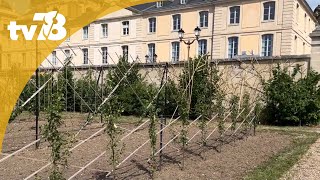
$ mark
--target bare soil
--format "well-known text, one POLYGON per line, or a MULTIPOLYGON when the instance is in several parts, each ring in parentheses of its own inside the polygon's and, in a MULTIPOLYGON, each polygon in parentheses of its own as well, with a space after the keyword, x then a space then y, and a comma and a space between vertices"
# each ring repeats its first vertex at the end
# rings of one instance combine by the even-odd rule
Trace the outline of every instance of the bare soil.
MULTIPOLYGON (((239 132, 232 136, 231 129, 220 139, 218 132, 213 133, 205 146, 201 145, 199 133, 188 145, 185 155, 184 167, 182 171, 182 151, 179 143, 179 139, 166 147, 163 151, 163 160, 153 178, 157 179, 241 179, 250 171, 260 164, 266 161, 292 143, 292 137, 272 130, 257 131, 255 136, 252 135, 252 131, 245 131, 241 127, 239 132)), ((36 149, 32 146, 14 156, 0 163, 0 179, 21 179, 25 178, 43 166, 50 162, 50 149, 47 142, 41 141, 40 148, 36 149)), ((34 117, 29 115, 23 115, 8 126, 0 159, 34 141, 35 140, 34 117)), ((64 175, 67 179, 108 148, 108 136, 104 133, 100 133, 92 139, 73 150, 68 160, 69 167, 65 170, 64 175)), ((151 169, 148 160, 150 156, 150 144, 148 143, 134 155, 122 164, 117 170, 115 174, 118 179, 150 179, 151 169)), ((107 153, 89 166, 74 179, 109 179, 105 177, 111 169, 109 158, 110 154, 107 149, 107 153)), ((148 139, 148 122, 143 127, 121 142, 124 150, 120 157, 120 162, 123 160, 148 139)), ((86 119, 86 115, 73 113, 64 115, 65 126, 60 129, 71 134, 76 134, 86 119)), ((85 127, 76 138, 77 141, 71 144, 71 148, 101 129, 102 125, 97 117, 95 121, 85 127)), ((175 123, 164 131, 164 145, 175 135, 181 130, 179 123, 175 123)), ((134 123, 128 123, 128 117, 126 120, 117 125, 123 129, 122 137, 138 126, 134 123)), ((50 171, 50 166, 37 174, 37 178, 44 179, 48 178, 50 171)), ((195 124, 189 127, 188 136, 190 139, 199 129, 195 124)), ((215 129, 215 122, 208 127, 208 134, 215 129)), ((42 117, 40 125, 46 123, 42 117)), ((135 118, 134 122, 138 122, 135 118)))

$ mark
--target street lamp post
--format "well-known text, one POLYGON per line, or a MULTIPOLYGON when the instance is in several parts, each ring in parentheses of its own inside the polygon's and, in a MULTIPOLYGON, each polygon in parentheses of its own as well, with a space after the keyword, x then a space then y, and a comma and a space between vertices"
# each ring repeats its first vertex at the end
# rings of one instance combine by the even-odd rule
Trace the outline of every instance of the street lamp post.
POLYGON ((194 29, 195 39, 190 40, 189 38, 186 42, 184 39, 184 33, 185 33, 183 29, 180 29, 178 32, 179 37, 180 41, 180 42, 184 42, 185 45, 186 43, 188 50, 188 61, 190 58, 190 45, 194 43, 194 42, 199 40, 199 38, 201 30, 198 26, 194 29))
MULTIPOLYGON (((199 27, 196 27, 194 30, 195 38, 191 40, 189 38, 186 42, 183 38, 184 38, 184 33, 185 33, 183 29, 180 29, 178 32, 179 37, 180 41, 180 42, 184 42, 185 45, 186 43, 188 50, 188 58, 189 82, 187 86, 189 91, 187 99, 188 99, 188 109, 190 114, 191 102, 192 94, 193 76, 191 76, 191 64, 189 60, 190 60, 190 45, 194 43, 194 42, 199 40, 199 38, 201 30, 199 27)), ((184 167, 184 163, 185 151, 183 148, 183 154, 182 167, 184 167)), ((192 72, 194 72, 194 63, 192 66, 192 72)), ((183 128, 185 128, 184 126, 183 128)))

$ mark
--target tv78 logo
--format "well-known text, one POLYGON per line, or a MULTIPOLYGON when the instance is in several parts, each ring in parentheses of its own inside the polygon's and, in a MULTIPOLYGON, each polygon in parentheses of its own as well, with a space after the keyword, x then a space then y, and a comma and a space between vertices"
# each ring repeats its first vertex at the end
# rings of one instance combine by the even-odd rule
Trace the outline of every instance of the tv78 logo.
MULTIPOLYGON (((61 14, 60 14, 56 11, 50 11, 52 12, 44 13, 35 13, 33 19, 33 21, 40 21, 44 22, 38 36, 37 40, 59 40, 63 39, 66 35, 67 33, 65 28, 63 27, 66 21, 65 17, 61 14)), ((11 21, 9 26, 8 24, 8 29, 10 32, 10 38, 13 40, 18 40, 19 36, 17 35, 17 31, 21 30, 26 40, 32 40, 36 31, 38 26, 36 25, 31 25, 29 30, 27 25, 17 25, 17 21, 11 21)))

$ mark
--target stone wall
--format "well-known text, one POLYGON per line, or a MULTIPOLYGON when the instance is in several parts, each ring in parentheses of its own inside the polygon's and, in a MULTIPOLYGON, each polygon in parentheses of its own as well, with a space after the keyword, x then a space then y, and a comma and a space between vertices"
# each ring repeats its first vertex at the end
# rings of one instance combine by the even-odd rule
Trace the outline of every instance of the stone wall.
MULTIPOLYGON (((238 59, 216 59, 210 64, 213 66, 217 66, 222 78, 219 83, 219 85, 227 95, 230 94, 237 94, 241 96, 245 93, 249 93, 253 98, 259 96, 262 91, 262 82, 267 80, 272 76, 272 71, 278 64, 283 68, 287 67, 290 73, 298 64, 300 67, 302 76, 306 75, 311 68, 310 65, 310 55, 300 55, 298 56, 290 56, 268 57, 249 57, 238 59)), ((73 69, 75 78, 79 78, 85 76, 88 70, 92 71, 93 78, 100 81, 98 82, 105 85, 106 81, 105 77, 112 68, 117 68, 113 65, 107 65, 103 66, 86 66, 70 67, 73 69)), ((155 64, 137 64, 141 68, 140 72, 147 82, 160 85, 163 74, 165 63, 159 63, 155 64)), ((180 63, 168 64, 168 78, 177 82, 184 66, 187 65, 185 61, 180 63)), ((40 71, 52 71, 52 69, 43 69, 40 71)))

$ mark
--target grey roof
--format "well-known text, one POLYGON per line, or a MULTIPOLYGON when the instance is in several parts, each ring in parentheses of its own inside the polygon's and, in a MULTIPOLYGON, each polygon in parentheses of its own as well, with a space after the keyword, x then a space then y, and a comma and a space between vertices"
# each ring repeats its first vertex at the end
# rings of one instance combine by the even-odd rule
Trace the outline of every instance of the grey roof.
POLYGON ((156 7, 156 2, 142 4, 130 7, 141 12, 152 12, 165 10, 170 9, 174 9, 186 7, 190 6, 208 4, 215 0, 187 0, 187 3, 185 4, 180 4, 180 0, 165 0, 167 1, 163 1, 163 6, 161 7, 156 7))

